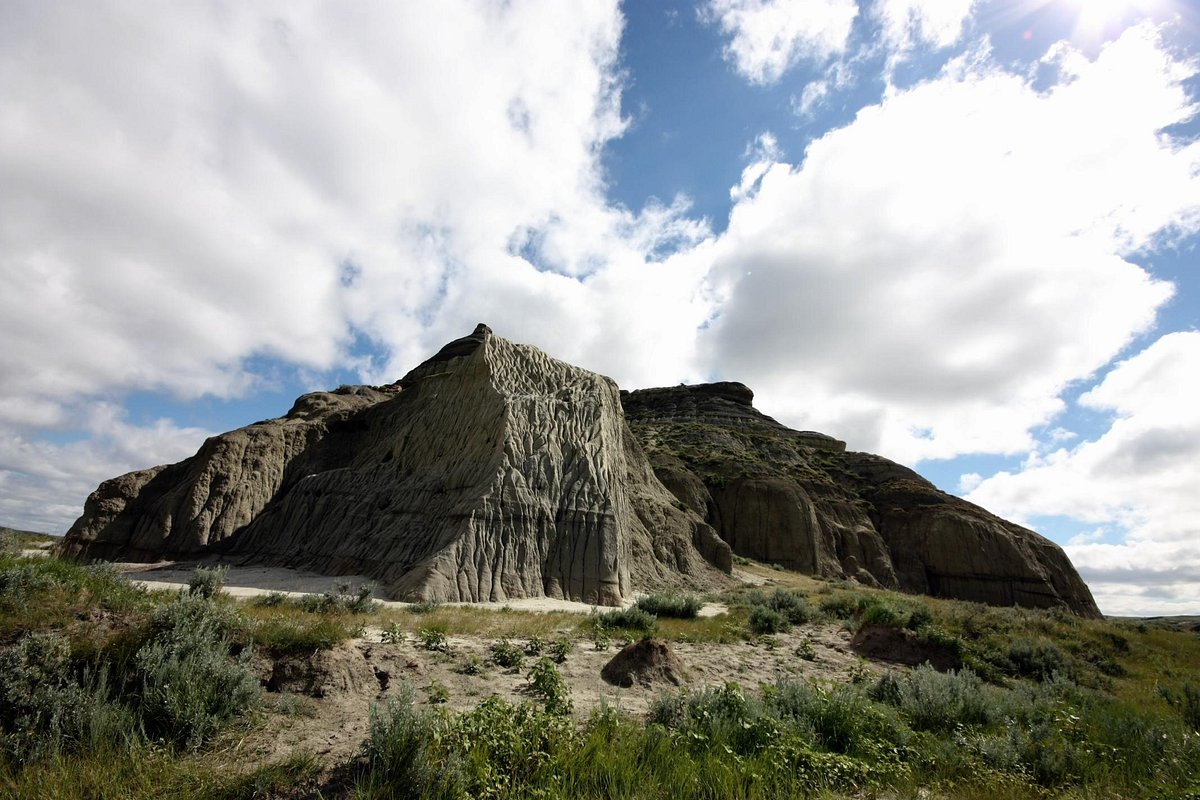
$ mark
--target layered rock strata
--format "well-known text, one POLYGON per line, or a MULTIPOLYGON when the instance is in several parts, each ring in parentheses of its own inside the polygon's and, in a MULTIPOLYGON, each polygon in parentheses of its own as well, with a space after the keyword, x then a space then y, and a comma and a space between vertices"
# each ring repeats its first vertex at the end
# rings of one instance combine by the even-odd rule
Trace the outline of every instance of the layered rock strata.
POLYGON ((537 595, 614 605, 635 590, 666 587, 708 588, 727 584, 731 549, 700 517, 682 508, 659 482, 624 420, 617 388, 612 380, 553 359, 535 348, 509 343, 482 325, 388 387, 350 387, 302 396, 287 415, 209 439, 195 456, 174 465, 131 473, 105 482, 89 497, 84 513, 67 534, 63 551, 76 557, 141 560, 223 554, 243 561, 300 567, 330 574, 365 574, 378 579, 391 597, 448 601, 497 601, 537 595))
POLYGON ((708 521, 737 554, 821 576, 851 578, 868 585, 993 604, 1066 608, 1087 617, 1100 614, 1087 587, 1059 546, 1030 530, 1001 519, 961 499, 942 492, 913 471, 878 456, 846 451, 844 443, 821 434, 794 431, 752 408, 753 393, 741 384, 726 383, 622 392, 626 416, 661 480, 684 505, 708 521))

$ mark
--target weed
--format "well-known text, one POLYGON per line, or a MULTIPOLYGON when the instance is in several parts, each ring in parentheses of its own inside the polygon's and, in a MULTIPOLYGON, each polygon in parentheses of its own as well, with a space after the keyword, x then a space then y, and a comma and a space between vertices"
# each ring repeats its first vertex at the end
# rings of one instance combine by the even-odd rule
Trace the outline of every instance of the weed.
POLYGON ((657 593, 648 595, 637 600, 634 607, 654 616, 664 618, 693 619, 697 617, 703 605, 702 599, 693 594, 673 594, 657 593))
POLYGON ((245 659, 235 660, 230 654, 229 632, 233 625, 230 615, 210 600, 198 595, 185 595, 156 610, 152 620, 153 636, 136 652, 135 663, 138 685, 138 710, 150 733, 190 748, 197 747, 212 735, 229 719, 245 710, 258 697, 258 682, 245 659))
POLYGON ((564 637, 560 637, 549 644, 549 652, 552 660, 560 664, 564 662, 572 651, 574 646, 571 640, 564 637))
POLYGON ((805 639, 795 648, 794 653, 798 658, 809 661, 817 661, 816 651, 810 639, 805 639))
POLYGON ((503 639, 491 645, 491 656, 493 663, 502 668, 509 669, 520 668, 524 659, 524 654, 520 648, 513 644, 507 639, 503 639))
POLYGON ((389 644, 393 645, 402 644, 407 640, 407 632, 396 623, 392 622, 381 631, 381 642, 385 644, 389 644))
POLYGON ((544 640, 540 635, 535 635, 528 638, 525 648, 525 654, 531 657, 536 657, 541 655, 546 645, 544 640))
POLYGON ((430 651, 448 653, 450 649, 447 633, 443 629, 436 627, 427 627, 420 629, 417 633, 417 637, 422 647, 426 650, 430 651))
POLYGON ((412 603, 406 607, 407 611, 414 614, 428 614, 438 610, 442 605, 436 601, 429 600, 412 603))
POLYGON ((656 628, 657 618, 653 615, 635 606, 627 609, 615 609, 610 611, 592 614, 592 624, 596 630, 628 630, 646 633, 652 632, 656 628))
POLYGON ((557 715, 569 715, 573 708, 569 687, 553 661, 547 657, 542 657, 536 662, 527 675, 530 691, 542 699, 546 713, 557 715))
POLYGON ((228 575, 229 567, 224 565, 212 567, 196 567, 188 581, 188 594, 195 594, 207 599, 211 599, 220 593, 228 575))
POLYGON ((480 675, 486 670, 483 662, 478 657, 472 656, 465 661, 460 667, 458 671, 462 674, 467 675, 480 675))
POLYGON ((748 623, 750 630, 756 634, 761 635, 780 633, 788 630, 792 627, 783 613, 763 605, 755 605, 751 609, 748 623))
POLYGON ((448 703, 450 699, 449 689, 442 683, 434 681, 427 687, 429 692, 428 699, 429 704, 433 705, 444 704, 448 703))

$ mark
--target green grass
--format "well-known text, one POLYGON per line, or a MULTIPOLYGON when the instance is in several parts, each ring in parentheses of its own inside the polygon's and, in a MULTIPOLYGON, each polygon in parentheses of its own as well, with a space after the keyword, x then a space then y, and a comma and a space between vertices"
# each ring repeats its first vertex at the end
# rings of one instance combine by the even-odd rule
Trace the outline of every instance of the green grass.
POLYGON ((240 604, 222 595, 155 593, 135 588, 110 571, 54 561, 0 558, 0 797, 221 798, 306 796, 560 798, 910 798, 927 789, 931 800, 1200 798, 1200 638, 1190 631, 1129 621, 1082 620, 1061 612, 998 608, 820 582, 773 569, 780 589, 742 590, 724 596, 731 613, 711 618, 675 618, 639 610, 589 615, 435 606, 412 612, 353 613, 348 607, 310 607, 280 597, 240 604), (369 625, 392 629, 420 645, 419 631, 500 641, 533 660, 522 665, 530 701, 515 705, 493 697, 463 714, 402 699, 377 710, 359 762, 323 765, 303 753, 269 764, 246 764, 236 744, 269 714, 285 714, 293 704, 274 702, 246 715, 253 693, 246 667, 251 654, 282 655, 332 647, 369 625), (630 637, 650 628, 667 639, 710 643, 712 658, 721 658, 720 644, 753 638, 751 618, 764 611, 791 626, 880 624, 909 629, 909 636, 952 649, 966 666, 949 674, 922 667, 840 686, 785 680, 761 687, 721 686, 662 696, 646 722, 602 710, 586 721, 569 717, 570 691, 552 660, 552 643, 585 641, 603 630, 630 637), (336 766, 352 783, 322 783, 326 770, 336 766))

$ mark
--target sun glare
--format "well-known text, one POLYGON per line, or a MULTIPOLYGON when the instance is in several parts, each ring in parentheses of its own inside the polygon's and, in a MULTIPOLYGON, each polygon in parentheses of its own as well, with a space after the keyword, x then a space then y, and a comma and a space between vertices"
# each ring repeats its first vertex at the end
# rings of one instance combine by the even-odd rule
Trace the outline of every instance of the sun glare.
POLYGON ((1103 39, 1117 28, 1131 22, 1134 18, 1153 11, 1163 4, 1166 0, 1066 0, 1066 5, 1072 7, 1076 15, 1075 33, 1078 38, 1085 40, 1103 39))

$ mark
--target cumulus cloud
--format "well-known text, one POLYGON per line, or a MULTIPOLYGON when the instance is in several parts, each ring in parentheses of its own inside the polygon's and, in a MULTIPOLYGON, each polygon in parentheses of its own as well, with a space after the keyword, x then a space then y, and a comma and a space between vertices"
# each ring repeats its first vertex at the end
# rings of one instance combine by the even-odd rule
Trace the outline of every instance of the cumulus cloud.
POLYGON ((1166 613, 1179 607, 1170 597, 1194 599, 1200 595, 1200 499, 1195 489, 1200 483, 1200 410, 1194 400, 1200 390, 1200 331, 1165 334, 1144 350, 1115 366, 1095 388, 1081 396, 1079 403, 1086 408, 1114 415, 1110 428, 1098 438, 1047 454, 1031 456, 1019 472, 1001 472, 978 483, 968 498, 1010 516, 1060 515, 1126 534, 1123 541, 1106 543, 1086 530, 1067 545, 1068 554, 1095 591, 1102 608, 1109 613, 1166 613), (1161 587, 1166 593, 1160 598, 1130 588, 1134 584, 1161 587))
POLYGON ((696 248, 707 236, 707 223, 688 218, 686 197, 634 213, 607 204, 599 153, 623 129, 617 57, 623 22, 615 1, 572 6, 535 0, 496 4, 451 0, 411 5, 198 2, 183 7, 135 8, 114 1, 73 5, 13 2, 0 8, 0 272, 0 337, 21 345, 0 350, 0 434, 13 443, 37 429, 83 430, 76 416, 82 398, 113 398, 133 389, 183 397, 243 395, 263 386, 260 357, 309 374, 354 362, 368 380, 393 380, 446 340, 466 333, 477 321, 587 363, 645 377, 648 363, 620 355, 653 340, 658 358, 685 371, 695 344, 691 333, 709 313, 696 248))
POLYGON ((82 500, 103 480, 129 471, 178 461, 194 453, 210 432, 195 428, 178 426, 170 420, 160 419, 143 426, 131 424, 120 407, 110 403, 98 403, 81 412, 82 422, 78 438, 60 443, 34 439, 0 428, 0 517, 7 524, 45 532, 64 533, 67 527, 82 511, 82 500))
POLYGON ((799 166, 771 160, 756 167, 757 190, 736 203, 709 276, 720 313, 702 337, 712 368, 753 385, 765 406, 794 423, 836 433, 860 449, 875 449, 907 463, 973 452, 1014 453, 1031 449, 1030 429, 1045 424, 1064 408, 1059 396, 1068 384, 1093 374, 1150 325, 1172 289, 1123 257, 1173 227, 1195 230, 1200 197, 1200 145, 1176 143, 1160 131, 1194 113, 1182 83, 1194 68, 1165 52, 1152 27, 1133 28, 1090 60, 1064 49, 1055 55, 1070 76, 1043 91, 977 53, 955 60, 937 77, 860 111, 853 123, 812 143, 799 166))
POLYGON ((855 0, 710 0, 703 13, 704 18, 716 23, 729 40, 725 48, 725 57, 745 79, 752 83, 765 85, 776 82, 794 65, 803 60, 822 62, 846 50, 853 22, 859 12, 855 0))

